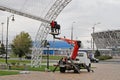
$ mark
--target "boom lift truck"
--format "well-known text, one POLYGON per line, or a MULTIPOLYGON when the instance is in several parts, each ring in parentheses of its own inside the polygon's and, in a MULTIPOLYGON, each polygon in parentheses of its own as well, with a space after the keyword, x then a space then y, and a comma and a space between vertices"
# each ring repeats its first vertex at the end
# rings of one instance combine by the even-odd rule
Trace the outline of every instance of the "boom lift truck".
POLYGON ((60 34, 58 33, 51 32, 50 34, 52 34, 54 39, 57 39, 62 40, 70 44, 73 44, 74 46, 73 50, 70 56, 64 57, 63 58, 59 60, 58 65, 56 65, 55 69, 53 71, 54 73, 58 66, 59 68, 61 73, 63 73, 67 70, 74 70, 75 73, 80 73, 80 68, 83 67, 86 69, 88 70, 86 71, 90 72, 91 69, 90 68, 91 64, 89 58, 88 60, 87 53, 85 52, 81 52, 83 53, 79 52, 79 49, 81 45, 81 41, 73 40, 65 38, 57 37, 55 36, 60 34))

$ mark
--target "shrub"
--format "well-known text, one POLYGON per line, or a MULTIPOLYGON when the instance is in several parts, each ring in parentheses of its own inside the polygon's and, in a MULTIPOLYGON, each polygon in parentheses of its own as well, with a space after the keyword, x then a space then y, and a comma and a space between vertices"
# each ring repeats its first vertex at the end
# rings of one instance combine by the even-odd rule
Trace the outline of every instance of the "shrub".
POLYGON ((95 53, 95 57, 99 57, 100 55, 100 54, 99 50, 96 50, 95 53))
POLYGON ((14 67, 16 63, 14 62, 11 63, 14 67))

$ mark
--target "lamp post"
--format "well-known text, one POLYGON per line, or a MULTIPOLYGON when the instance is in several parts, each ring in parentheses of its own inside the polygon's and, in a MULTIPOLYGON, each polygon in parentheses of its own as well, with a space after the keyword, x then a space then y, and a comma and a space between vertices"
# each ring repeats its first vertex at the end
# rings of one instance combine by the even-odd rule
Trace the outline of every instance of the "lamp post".
MULTIPOLYGON (((101 23, 99 22, 95 24, 94 24, 92 28, 93 30, 93 35, 95 31, 95 26, 101 23)), ((94 52, 94 36, 93 38, 93 54, 94 52)))
POLYGON ((3 27, 4 23, 3 22, 1 23, 2 27, 2 41, 1 39, 3 45, 3 27))
MULTIPOLYGON (((93 54, 94 52, 94 36, 93 38, 93 54)), ((93 31, 93 35, 94 33, 95 29, 94 31, 95 28, 95 25, 92 27, 93 31)))
POLYGON ((11 17, 13 22, 14 20, 15 22, 14 15, 10 15, 12 16, 7 17, 7 26, 6 39, 6 64, 8 64, 7 60, 8 50, 8 30, 9 24, 9 20, 11 17))
MULTIPOLYGON (((73 24, 76 22, 72 22, 71 31, 71 40, 73 40, 73 24)), ((72 45, 71 43, 70 51, 72 52, 72 45)))
POLYGON ((49 49, 50 45, 48 41, 47 43, 47 68, 49 71, 49 49))
POLYGON ((71 33, 71 40, 73 40, 73 24, 76 22, 72 22, 71 33))
MULTIPOLYGON (((1 40, 0 42, 0 48, 2 47, 1 40)), ((1 53, 1 49, 0 50, 0 55, 1 53)))

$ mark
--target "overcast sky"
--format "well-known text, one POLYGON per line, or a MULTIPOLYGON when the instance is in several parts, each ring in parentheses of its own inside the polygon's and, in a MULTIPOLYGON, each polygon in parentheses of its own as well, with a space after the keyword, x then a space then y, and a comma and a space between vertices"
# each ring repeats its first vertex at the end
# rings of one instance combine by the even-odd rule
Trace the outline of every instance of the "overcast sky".
MULTIPOLYGON (((74 39, 77 39, 81 40, 86 48, 90 47, 90 43, 86 43, 91 40, 92 26, 93 28, 94 24, 101 23, 97 25, 95 25, 95 32, 110 30, 113 30, 120 29, 120 0, 72 0, 72 1, 60 14, 57 18, 57 22, 61 25, 61 37, 65 36, 69 38, 71 37, 70 32, 71 34, 71 27, 73 26, 74 35, 74 39)), ((9 39, 11 42, 13 38, 22 31, 29 32, 32 37, 33 41, 34 39, 40 24, 40 22, 35 20, 30 19, 20 16, 15 15, 15 22, 11 22, 10 20, 9 31, 9 39)), ((0 11, 0 23, 3 22, 5 23, 3 26, 4 26, 4 41, 6 38, 6 20, 8 15, 9 16, 12 14, 8 14, 10 13, 0 11)), ((50 40, 52 36, 49 35, 48 37, 50 40)), ((0 31, 1 31, 1 24, 0 26, 0 31)), ((1 36, 1 32, 0 32, 0 36, 1 36)), ((1 37, 0 38, 1 40, 1 37)))

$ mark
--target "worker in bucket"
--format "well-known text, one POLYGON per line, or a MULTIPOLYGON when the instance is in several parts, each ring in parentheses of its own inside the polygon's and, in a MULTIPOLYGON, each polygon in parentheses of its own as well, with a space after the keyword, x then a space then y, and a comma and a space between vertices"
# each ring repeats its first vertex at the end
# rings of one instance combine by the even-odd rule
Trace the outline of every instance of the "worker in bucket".
POLYGON ((51 28, 51 32, 53 32, 54 34, 55 26, 55 22, 53 20, 50 24, 51 28))

